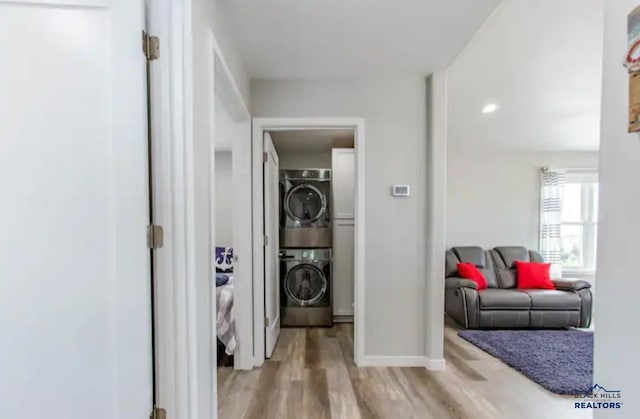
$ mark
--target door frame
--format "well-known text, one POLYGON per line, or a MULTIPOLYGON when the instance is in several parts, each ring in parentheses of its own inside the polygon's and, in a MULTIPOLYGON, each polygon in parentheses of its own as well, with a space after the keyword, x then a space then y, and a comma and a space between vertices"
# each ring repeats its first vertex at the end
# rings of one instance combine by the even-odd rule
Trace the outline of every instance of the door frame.
MULTIPOLYGON (((156 341, 157 406, 165 410, 169 418, 200 419, 206 405, 213 418, 217 417, 216 337, 213 329, 216 323, 215 298, 209 298, 210 326, 208 343, 198 342, 195 300, 198 265, 195 255, 197 242, 193 218, 193 204, 197 193, 195 176, 209 176, 212 187, 215 156, 214 141, 216 80, 223 80, 230 100, 238 100, 236 112, 243 113, 248 125, 251 121, 250 115, 213 32, 209 29, 207 33, 209 82, 206 86, 210 112, 210 173, 196 173, 193 159, 194 131, 194 105, 192 9, 192 0, 147 0, 147 29, 150 34, 160 38, 160 58, 154 62, 150 89, 152 103, 151 112, 153 139, 154 213, 156 220, 164 229, 164 246, 158 250, 155 263, 156 341), (203 344, 209 347, 210 356, 206 357, 206 365, 200 365, 198 359, 203 344)), ((249 355, 244 355, 252 361, 252 345, 247 343, 249 355)), ((213 249, 211 249, 210 269, 213 273, 213 249)), ((209 214, 214 227, 213 206, 209 214)), ((212 227, 211 242, 215 242, 212 227)), ((213 186, 210 191, 213 197, 213 186)))
MULTIPOLYGON (((251 228, 251 196, 248 192, 251 188, 251 175, 252 171, 250 155, 251 143, 251 115, 213 32, 208 28, 209 55, 208 60, 210 71, 214 76, 213 83, 209 91, 210 110, 216 108, 216 95, 221 99, 230 115, 236 123, 246 125, 246 137, 233 139, 232 148, 232 181, 234 192, 233 201, 236 206, 233 219, 233 243, 234 265, 239 262, 241 269, 240 273, 234 267, 234 303, 239 300, 250 300, 252 296, 253 259, 250 257, 252 253, 253 238, 251 228), (243 167, 238 167, 239 162, 243 167)), ((252 338, 253 317, 251 311, 240 310, 234 307, 236 336, 236 349, 234 355, 234 370, 249 370, 253 368, 253 355, 252 338)), ((215 135, 211 140, 211 184, 215 188, 215 135)), ((215 226, 215 190, 211 191, 212 246, 215 246, 213 227, 215 226)), ((213 329, 216 327, 216 299, 212 303, 213 329)), ((210 115, 215 134, 215 111, 210 115)), ((215 350, 218 338, 214 335, 211 342, 215 350)), ((214 363, 214 375, 218 364, 214 363)), ((214 350, 214 360, 218 353, 214 350)))
POLYGON ((190 414, 196 406, 195 391, 190 389, 192 381, 189 360, 192 352, 187 307, 187 282, 192 279, 187 277, 191 263, 188 246, 192 244, 194 237, 186 227, 187 209, 185 203, 188 196, 193 194, 193 183, 184 175, 186 170, 186 156, 190 133, 187 123, 192 119, 191 93, 187 91, 186 80, 192 70, 190 51, 191 26, 190 15, 190 0, 169 1, 165 0, 147 0, 147 32, 160 38, 160 56, 151 66, 149 90, 151 97, 150 115, 152 136, 153 206, 155 222, 163 227, 165 239, 163 247, 157 250, 154 262, 155 284, 155 327, 157 407, 165 409, 168 417, 194 418, 190 414))
POLYGON ((253 301, 236 301, 237 311, 253 310, 254 356, 254 365, 258 367, 265 362, 264 297, 264 247, 261 239, 264 229, 264 221, 262 213, 263 197, 263 136, 265 131, 311 130, 318 129, 353 129, 355 138, 356 162, 355 230, 354 293, 354 360, 356 365, 362 365, 364 358, 365 326, 365 199, 365 118, 254 118, 252 131, 253 159, 253 206, 253 301))

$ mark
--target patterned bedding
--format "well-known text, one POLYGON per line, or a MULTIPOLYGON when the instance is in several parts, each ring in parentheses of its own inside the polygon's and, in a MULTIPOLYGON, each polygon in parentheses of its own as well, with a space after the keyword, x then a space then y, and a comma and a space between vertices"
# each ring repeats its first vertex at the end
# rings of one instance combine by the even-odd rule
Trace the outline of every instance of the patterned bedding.
POLYGON ((230 275, 230 281, 225 285, 216 287, 217 328, 217 337, 225 345, 225 352, 229 355, 233 355, 236 346, 235 329, 235 320, 233 304, 234 284, 233 275, 230 275))

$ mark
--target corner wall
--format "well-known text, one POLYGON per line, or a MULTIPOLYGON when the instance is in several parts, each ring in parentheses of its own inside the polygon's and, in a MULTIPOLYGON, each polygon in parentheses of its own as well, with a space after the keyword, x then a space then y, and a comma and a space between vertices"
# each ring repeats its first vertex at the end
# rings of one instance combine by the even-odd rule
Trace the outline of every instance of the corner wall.
POLYGON ((447 163, 446 159, 447 149, 447 97, 448 81, 446 72, 438 72, 431 75, 427 80, 426 98, 427 102, 427 175, 427 192, 428 198, 427 217, 427 227, 424 233, 427 238, 427 248, 425 253, 426 263, 426 290, 425 299, 428 303, 426 309, 426 324, 427 330, 425 342, 426 368, 433 370, 444 370, 444 283, 446 228, 446 207, 447 163))
POLYGON ((600 162, 600 201, 597 273, 598 283, 598 298, 594 301, 597 324, 595 332, 594 379, 600 385, 622 391, 623 406, 619 409, 596 409, 594 417, 598 419, 612 418, 627 419, 640 417, 640 403, 636 400, 639 389, 637 358, 640 335, 637 322, 640 317, 640 307, 637 296, 638 274, 638 256, 640 252, 640 223, 638 219, 640 212, 640 133, 627 134, 628 106, 628 73, 621 63, 627 51, 627 16, 638 4, 637 0, 605 1, 604 59, 600 162))
POLYGON ((312 168, 323 168, 330 169, 332 165, 332 158, 331 151, 326 152, 322 151, 305 152, 303 151, 287 151, 283 152, 278 152, 279 160, 279 166, 280 170, 289 169, 312 168))
POLYGON ((228 151, 215 151, 215 213, 215 246, 224 246, 233 247, 233 210, 234 198, 232 164, 232 153, 228 151))

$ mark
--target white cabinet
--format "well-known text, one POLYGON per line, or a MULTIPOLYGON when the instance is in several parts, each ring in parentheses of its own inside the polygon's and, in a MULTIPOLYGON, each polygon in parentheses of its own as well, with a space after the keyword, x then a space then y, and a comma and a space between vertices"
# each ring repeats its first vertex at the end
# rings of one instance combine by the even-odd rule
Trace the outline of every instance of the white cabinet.
POLYGON ((354 289, 354 220, 334 220, 333 229, 333 240, 334 244, 333 253, 333 314, 339 316, 348 316, 353 315, 354 289))
POLYGON ((353 219, 355 210, 355 149, 332 149, 332 184, 333 206, 333 219, 353 219))
POLYGON ((355 225, 354 221, 355 213, 355 149, 332 149, 332 184, 333 218, 333 310, 334 316, 352 316, 354 312, 353 308, 354 298, 354 241, 355 225))

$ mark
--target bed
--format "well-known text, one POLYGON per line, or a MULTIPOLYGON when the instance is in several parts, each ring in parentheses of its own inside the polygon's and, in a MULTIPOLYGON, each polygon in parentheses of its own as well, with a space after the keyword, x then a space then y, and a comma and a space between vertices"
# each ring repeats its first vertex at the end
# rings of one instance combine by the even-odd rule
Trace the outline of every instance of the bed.
POLYGON ((236 346, 234 303, 234 286, 233 263, 233 249, 229 247, 216 247, 215 263, 216 273, 216 325, 218 365, 223 366, 233 366, 233 356, 236 346))
POLYGON ((233 304, 234 300, 234 280, 232 274, 223 274, 229 276, 229 280, 225 285, 217 286, 216 289, 217 326, 217 337, 224 346, 227 355, 233 355, 236 346, 235 331, 235 321, 233 304))

